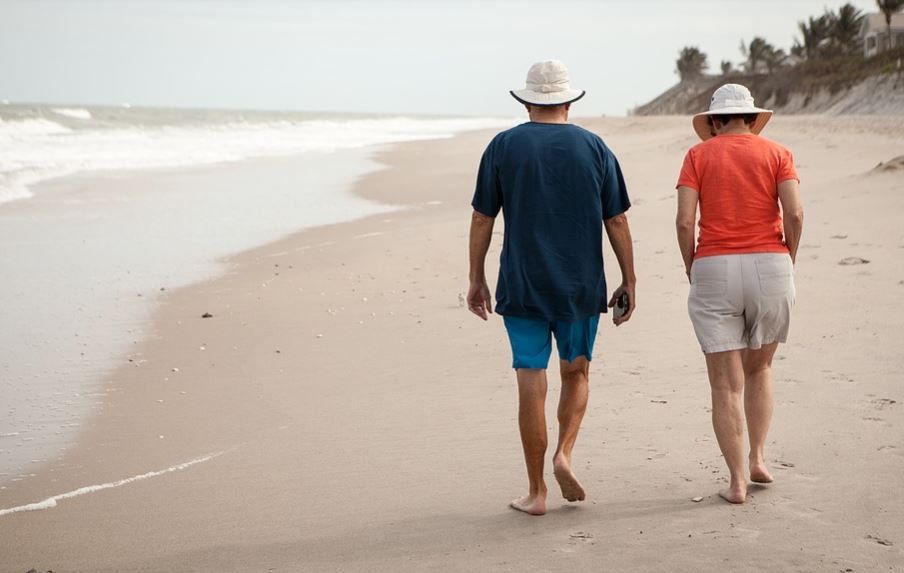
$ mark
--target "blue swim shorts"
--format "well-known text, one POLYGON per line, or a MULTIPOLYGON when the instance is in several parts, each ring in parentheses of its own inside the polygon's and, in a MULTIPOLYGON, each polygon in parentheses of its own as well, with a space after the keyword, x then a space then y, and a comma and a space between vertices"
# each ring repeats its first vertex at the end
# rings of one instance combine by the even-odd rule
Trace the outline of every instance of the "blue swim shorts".
POLYGON ((592 361, 592 351, 598 328, 599 314, 585 319, 567 322, 563 321, 548 321, 544 319, 504 316, 504 321, 513 352, 513 368, 542 369, 547 368, 552 349, 552 334, 555 337, 560 359, 570 362, 581 356, 585 356, 588 361, 592 361))

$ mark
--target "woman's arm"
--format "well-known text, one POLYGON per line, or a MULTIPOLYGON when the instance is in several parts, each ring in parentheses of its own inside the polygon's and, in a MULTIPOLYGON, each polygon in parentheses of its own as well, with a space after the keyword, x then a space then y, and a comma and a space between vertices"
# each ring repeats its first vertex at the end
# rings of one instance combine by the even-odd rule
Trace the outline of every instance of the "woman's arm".
POLYGON ((695 189, 681 185, 678 189, 678 202, 676 224, 678 244, 689 281, 695 250, 695 237, 697 208, 699 195, 695 189))
POLYGON ((803 221, 803 209, 800 201, 799 192, 799 184, 797 180, 791 179, 779 183, 778 188, 779 200, 782 208, 785 242, 789 249, 792 260, 792 262, 796 262, 796 257, 802 233, 803 221))

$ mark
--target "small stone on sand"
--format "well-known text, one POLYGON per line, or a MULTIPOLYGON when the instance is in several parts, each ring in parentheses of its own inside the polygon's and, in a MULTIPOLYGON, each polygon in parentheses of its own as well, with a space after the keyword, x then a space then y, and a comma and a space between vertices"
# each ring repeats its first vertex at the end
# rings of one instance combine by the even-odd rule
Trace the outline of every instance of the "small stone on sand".
POLYGON ((691 501, 696 502, 700 502, 704 499, 702 496, 693 497, 691 501))
POLYGON ((204 312, 201 317, 204 318, 210 318, 214 316, 210 313, 208 312, 204 312))

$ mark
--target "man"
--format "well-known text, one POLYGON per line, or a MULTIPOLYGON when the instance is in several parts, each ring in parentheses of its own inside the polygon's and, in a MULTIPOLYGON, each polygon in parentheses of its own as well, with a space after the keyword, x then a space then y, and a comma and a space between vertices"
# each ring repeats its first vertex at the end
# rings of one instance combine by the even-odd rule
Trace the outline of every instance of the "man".
POLYGON ((470 284, 467 300, 470 311, 485 320, 493 310, 484 267, 496 216, 501 208, 506 222, 496 294, 496 312, 503 316, 511 344, 519 394, 519 425, 529 481, 529 494, 510 503, 513 508, 535 516, 546 513, 547 490, 543 476, 547 439, 545 415, 546 372, 554 334, 559 354, 562 383, 558 412, 559 434, 553 461, 554 474, 566 501, 585 500, 585 492, 572 470, 572 452, 587 405, 589 365, 600 313, 607 312, 601 229, 605 227, 624 277, 608 306, 626 298, 625 312, 613 320, 617 326, 629 320, 635 307, 635 278, 631 237, 625 212, 631 206, 617 159, 598 136, 568 122, 570 104, 584 96, 584 91, 570 89, 567 68, 559 61, 544 61, 533 65, 528 72, 526 89, 509 93, 526 107, 530 121, 496 135, 481 159, 474 198, 470 237, 470 284))
POLYGON ((779 343, 787 341, 791 309, 795 300, 793 268, 802 232, 803 213, 799 197, 799 180, 791 151, 758 135, 772 116, 773 111, 757 108, 747 87, 728 83, 714 92, 709 111, 695 115, 693 125, 702 142, 688 151, 677 183, 678 193, 677 231, 679 247, 691 285, 688 306, 694 329, 705 356, 712 395, 712 420, 716 436, 730 473, 729 487, 718 493, 730 503, 743 503, 746 499, 743 446, 744 421, 746 417, 750 449, 748 457, 751 482, 768 483, 774 481, 765 463, 764 448, 773 410, 772 360, 779 343), (695 232, 698 203, 700 208, 699 237, 695 245, 695 232))

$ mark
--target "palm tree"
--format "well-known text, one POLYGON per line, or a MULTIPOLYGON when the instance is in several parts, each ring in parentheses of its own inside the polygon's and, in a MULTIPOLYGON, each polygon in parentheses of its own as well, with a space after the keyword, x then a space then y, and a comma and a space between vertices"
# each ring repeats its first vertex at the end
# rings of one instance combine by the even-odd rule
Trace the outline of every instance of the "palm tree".
POLYGON ((679 57, 676 61, 676 72, 679 74, 681 81, 698 78, 702 77, 705 71, 709 67, 706 54, 701 51, 695 46, 686 46, 679 52, 679 57))
POLYGON ((884 14, 887 26, 888 45, 887 49, 891 49, 893 46, 893 40, 891 32, 891 20, 893 15, 904 8, 904 0, 876 0, 878 6, 881 12, 884 14))
POLYGON ((720 65, 721 72, 723 76, 727 76, 733 72, 733 64, 729 61, 723 60, 720 65))
POLYGON ((784 54, 782 50, 777 50, 763 38, 756 37, 750 42, 749 46, 742 40, 740 48, 742 54, 745 58, 744 64, 746 71, 756 74, 760 63, 765 63, 770 73, 784 54))
POLYGON ((831 37, 842 53, 850 54, 856 51, 858 47, 858 41, 862 23, 865 17, 861 11, 851 4, 847 3, 839 9, 837 14, 828 13, 825 15, 830 17, 831 27, 830 33, 831 37))
POLYGON ((797 24, 802 36, 803 44, 796 43, 797 50, 800 54, 808 59, 815 59, 819 57, 822 48, 825 41, 829 36, 831 24, 828 13, 817 18, 809 17, 807 22, 802 21, 797 24))
POLYGON ((768 72, 772 74, 780 65, 785 56, 783 49, 779 48, 777 49, 770 46, 764 53, 763 60, 767 67, 768 72))

